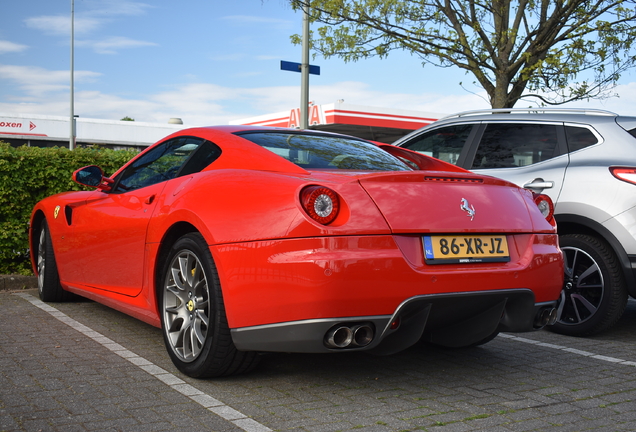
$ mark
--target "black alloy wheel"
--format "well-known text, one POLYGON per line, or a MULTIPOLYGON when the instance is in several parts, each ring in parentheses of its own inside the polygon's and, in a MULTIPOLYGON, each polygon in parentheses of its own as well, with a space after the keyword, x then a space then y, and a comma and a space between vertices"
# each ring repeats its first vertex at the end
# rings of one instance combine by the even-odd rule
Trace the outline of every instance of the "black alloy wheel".
POLYGON ((164 341, 171 359, 178 369, 189 376, 198 378, 224 376, 245 372, 256 366, 259 357, 256 353, 238 351, 233 343, 227 321, 219 279, 209 248, 201 235, 197 233, 191 233, 182 237, 173 245, 165 263, 163 280, 159 294, 164 341))
POLYGON ((48 226, 46 219, 43 219, 41 224, 38 238, 37 253, 37 261, 36 265, 38 285, 38 291, 40 299, 45 302, 62 302, 72 300, 73 294, 65 290, 61 287, 54 251, 48 226))
POLYGON ((610 328, 620 319, 626 307, 628 294, 626 285, 619 262, 614 252, 606 242, 594 236, 579 234, 560 235, 560 246, 563 252, 564 260, 564 285, 558 308, 558 319, 555 325, 548 328, 554 332, 572 336, 586 336, 598 333, 610 328))

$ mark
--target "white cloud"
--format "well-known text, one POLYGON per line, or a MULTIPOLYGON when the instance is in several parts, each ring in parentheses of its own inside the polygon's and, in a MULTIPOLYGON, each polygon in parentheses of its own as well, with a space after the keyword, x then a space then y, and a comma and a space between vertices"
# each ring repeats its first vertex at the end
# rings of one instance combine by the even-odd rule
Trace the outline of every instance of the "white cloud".
POLYGON ((96 16, 137 16, 145 14, 147 10, 154 7, 150 4, 138 2, 133 2, 125 0, 94 0, 85 2, 89 9, 89 14, 96 16))
POLYGON ((636 82, 632 82, 630 83, 622 84, 617 86, 612 90, 612 94, 617 94, 620 96, 599 100, 582 101, 565 104, 561 107, 580 108, 591 108, 611 111, 626 116, 636 116, 636 82))
MULTIPOLYGON (((64 91, 69 91, 70 81, 70 71, 52 71, 37 67, 33 67, 9 65, 4 65, 0 64, 0 79, 6 81, 12 81, 16 84, 23 96, 10 95, 15 99, 22 101, 29 101, 33 102, 44 103, 47 98, 52 93, 64 91)), ((87 82, 100 76, 100 73, 88 71, 74 71, 75 80, 79 82, 87 82)))
POLYGON ((29 46, 19 44, 4 40, 0 40, 0 54, 3 54, 13 52, 21 52, 29 48, 27 47, 29 46))
POLYGON ((256 59, 260 61, 261 61, 280 60, 281 56, 273 55, 260 55, 256 56, 256 59))
MULTIPOLYGON (((409 94, 405 93, 388 93, 362 82, 348 81, 325 85, 310 85, 310 93, 309 98, 317 104, 333 103, 340 99, 344 99, 347 104, 386 108, 438 113, 454 113, 460 111, 490 108, 487 103, 482 97, 486 94, 477 94, 463 93, 452 95, 436 93, 409 94)), ((293 89, 296 100, 294 106, 299 106, 300 95, 298 87, 293 89)))
MULTIPOLYGON (((186 126, 226 124, 233 120, 292 110, 300 105, 300 90, 298 85, 253 88, 245 87, 230 87, 206 83, 185 83, 174 85, 156 93, 135 98, 127 98, 98 91, 77 91, 75 95, 75 112, 85 118, 120 119, 127 115, 137 120, 163 123, 174 117, 182 118, 186 126)), ((311 85, 310 90, 310 99, 319 105, 333 103, 342 98, 347 104, 447 114, 474 109, 486 109, 489 105, 480 96, 467 93, 454 95, 434 93, 410 94, 384 92, 357 81, 344 81, 326 85, 311 85)), ((68 71, 53 71, 32 67, 0 65, 0 80, 15 82, 14 94, 0 95, 0 112, 66 116, 69 110, 69 83, 68 71)), ((603 108, 629 115, 636 104, 636 82, 618 86, 616 90, 623 97, 608 100, 579 103, 577 107, 603 108)), ((84 82, 97 79, 101 74, 89 71, 76 71, 76 80, 84 82)))
MULTIPOLYGON (((75 11, 73 20, 74 28, 74 32, 79 35, 91 33, 99 29, 116 17, 121 16, 136 16, 144 14, 152 6, 144 3, 124 1, 120 0, 98 0, 94 1, 87 1, 82 4, 84 10, 81 12, 75 11)), ((31 17, 25 20, 27 27, 41 31, 47 34, 58 35, 66 35, 70 34, 71 21, 70 10, 68 14, 58 15, 47 15, 31 17)))
POLYGON ((97 41, 91 41, 87 40, 83 41, 76 41, 76 46, 83 47, 91 47, 96 52, 100 54, 116 54, 118 50, 132 48, 151 46, 157 46, 157 43, 136 40, 124 37, 110 37, 103 40, 97 41))
POLYGON ((232 54, 216 55, 211 57, 212 60, 221 62, 224 61, 238 61, 243 60, 246 56, 245 54, 237 53, 230 53, 232 54))
MULTIPOLYGON (((47 34, 65 36, 70 35, 71 22, 70 15, 44 16, 39 16, 26 19, 25 22, 29 28, 41 31, 47 34)), ((103 21, 92 17, 76 15, 74 19, 74 32, 77 34, 85 34, 93 32, 102 26, 103 21)))
MULTIPOLYGON (((205 125, 228 124, 230 120, 251 115, 250 110, 233 113, 224 106, 224 102, 235 99, 238 93, 236 89, 207 84, 186 84, 140 99, 125 98, 96 91, 76 91, 75 96, 75 113, 85 118, 120 119, 127 115, 138 121, 145 121, 165 123, 172 117, 181 117, 187 125, 205 125)), ((62 79, 68 83, 68 73, 50 72, 48 83, 40 83, 24 89, 29 94, 18 97, 4 97, 0 99, 0 112, 53 115, 65 116, 69 111, 69 101, 68 84, 64 84, 62 79), (46 93, 37 94, 38 90, 46 93)), ((21 70, 16 67, 0 66, 0 79, 16 79, 21 72, 34 79, 44 75, 42 70, 21 70)), ((24 86, 30 79, 26 77, 19 85, 24 86)))
POLYGON ((223 20, 232 22, 232 23, 240 25, 247 25, 252 26, 256 24, 261 25, 265 24, 283 29, 295 27, 296 23, 289 20, 280 19, 274 18, 270 18, 252 15, 233 15, 229 16, 222 17, 223 20))

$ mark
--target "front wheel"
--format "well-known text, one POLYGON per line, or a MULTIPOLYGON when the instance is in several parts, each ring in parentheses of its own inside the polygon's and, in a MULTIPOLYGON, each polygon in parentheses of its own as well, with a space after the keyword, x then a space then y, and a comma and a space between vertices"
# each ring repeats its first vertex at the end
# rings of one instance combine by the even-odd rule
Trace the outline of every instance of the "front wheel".
POLYGON ((38 240, 37 253, 37 260, 36 267, 37 271, 38 291, 40 299, 45 302, 60 302, 72 300, 73 294, 64 290, 61 286, 53 247, 48 227, 47 221, 44 219, 41 224, 38 240))
POLYGON ((258 357, 256 353, 238 351, 233 343, 227 322, 218 275, 208 247, 201 235, 197 233, 191 233, 180 238, 172 247, 164 266, 163 277, 160 293, 161 319, 164 339, 169 355, 177 368, 188 376, 201 378, 206 377, 225 376, 245 372, 257 365, 258 357))
POLYGON ((593 236, 580 234, 561 235, 559 239, 564 258, 564 285, 558 307, 558 320, 554 325, 549 327, 553 332, 573 336, 587 336, 606 330, 615 324, 621 317, 626 307, 628 295, 626 283, 618 259, 613 251, 606 242, 593 236))

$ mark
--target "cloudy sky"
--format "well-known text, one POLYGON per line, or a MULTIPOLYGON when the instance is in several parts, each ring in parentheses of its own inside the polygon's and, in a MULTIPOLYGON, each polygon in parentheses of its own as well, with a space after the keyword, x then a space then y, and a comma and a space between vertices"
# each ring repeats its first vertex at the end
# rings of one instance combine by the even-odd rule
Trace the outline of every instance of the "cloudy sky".
MULTIPOLYGON (((118 120, 127 115, 138 121, 167 122, 170 117, 181 117, 186 125, 226 124, 231 120, 289 110, 300 104, 300 74, 280 70, 280 60, 300 62, 301 48, 290 43, 290 36, 302 31, 302 14, 293 11, 286 0, 185 0, 179 1, 75 0, 75 113, 82 117, 118 120)), ((17 113, 68 116, 70 104, 70 29, 71 1, 50 0, 2 1, 0 20, 0 113, 17 113)), ((321 76, 310 76, 310 99, 317 104, 327 104, 343 98, 348 104, 445 113, 489 107, 480 89, 470 86, 471 77, 458 70, 423 67, 417 58, 396 51, 387 59, 345 63, 339 59, 314 58, 310 62, 321 67, 321 76)), ((608 109, 623 114, 636 115, 636 73, 625 75, 616 91, 621 98, 574 104, 579 107, 608 109)))

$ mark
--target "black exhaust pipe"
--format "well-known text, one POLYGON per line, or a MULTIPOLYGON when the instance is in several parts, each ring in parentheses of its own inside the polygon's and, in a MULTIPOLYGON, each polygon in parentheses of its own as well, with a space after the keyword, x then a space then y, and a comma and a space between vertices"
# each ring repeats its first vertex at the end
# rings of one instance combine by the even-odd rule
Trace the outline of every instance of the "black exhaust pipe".
POLYGON ((548 325, 553 325, 556 321, 558 317, 558 310, 552 307, 548 307, 540 310, 535 317, 534 324, 533 323, 534 328, 539 329, 544 327, 548 325))
POLYGON ((369 344, 373 339, 374 334, 373 333, 373 329, 369 325, 364 324, 360 325, 357 325, 352 328, 353 338, 353 345, 363 347, 369 344))
POLYGON ((325 338, 325 342, 328 348, 345 348, 351 344, 353 340, 353 334, 352 330, 348 327, 344 326, 336 326, 329 330, 325 338))
POLYGON ((342 349, 349 348, 364 347, 370 344, 374 337, 374 330, 372 324, 368 323, 339 324, 332 327, 326 334, 324 340, 325 346, 332 349, 342 349))

